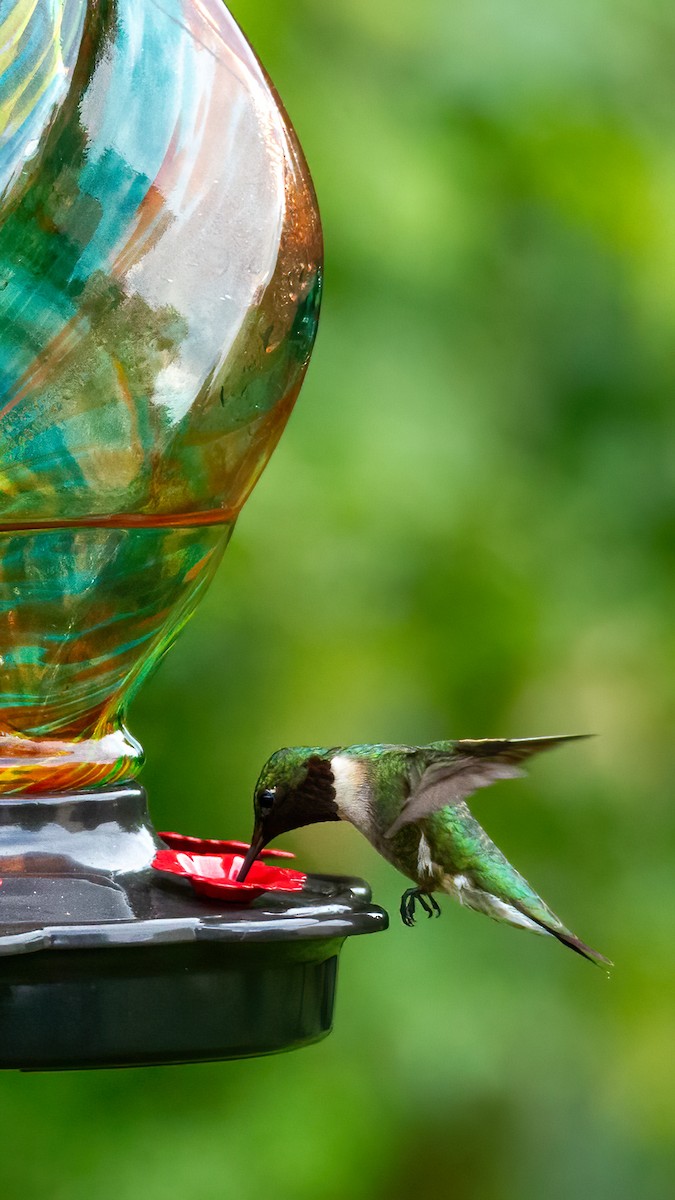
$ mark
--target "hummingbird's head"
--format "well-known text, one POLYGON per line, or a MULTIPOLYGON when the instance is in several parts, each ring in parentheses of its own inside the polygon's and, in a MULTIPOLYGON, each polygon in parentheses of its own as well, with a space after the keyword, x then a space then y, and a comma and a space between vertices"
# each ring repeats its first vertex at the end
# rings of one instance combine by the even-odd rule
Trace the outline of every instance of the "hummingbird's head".
POLYGON ((276 752, 263 767, 255 788, 254 797, 255 824, 250 847, 238 876, 238 882, 244 880, 252 864, 265 846, 279 835, 312 823, 339 820, 334 779, 330 758, 312 749, 304 748, 285 748, 276 752))

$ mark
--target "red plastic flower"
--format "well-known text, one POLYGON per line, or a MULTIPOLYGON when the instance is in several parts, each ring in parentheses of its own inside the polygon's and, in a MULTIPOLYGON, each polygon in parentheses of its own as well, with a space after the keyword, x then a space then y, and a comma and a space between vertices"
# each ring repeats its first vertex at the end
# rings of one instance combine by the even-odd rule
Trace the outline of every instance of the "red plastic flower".
MULTIPOLYGON (((173 832, 161 832, 158 836, 173 850, 205 855, 240 854, 245 855, 250 847, 248 843, 230 840, 202 839, 173 832)), ((278 849, 272 849, 264 848, 259 857, 290 859, 295 857, 293 853, 278 849)))
MULTIPOLYGON (((245 882, 239 884, 237 877, 249 848, 248 844, 190 838, 177 834, 161 834, 161 838, 174 848, 158 851, 151 865, 158 871, 187 878, 196 893, 228 903, 246 904, 265 892, 297 892, 302 890, 307 878, 305 874, 292 870, 270 866, 257 860, 250 869, 245 882), (224 851, 222 847, 235 847, 238 852, 224 851), (195 847, 208 848, 208 852, 195 852, 195 847), (215 853, 213 847, 220 847, 215 853)), ((268 851, 269 856, 292 858, 292 854, 281 851, 268 851)))

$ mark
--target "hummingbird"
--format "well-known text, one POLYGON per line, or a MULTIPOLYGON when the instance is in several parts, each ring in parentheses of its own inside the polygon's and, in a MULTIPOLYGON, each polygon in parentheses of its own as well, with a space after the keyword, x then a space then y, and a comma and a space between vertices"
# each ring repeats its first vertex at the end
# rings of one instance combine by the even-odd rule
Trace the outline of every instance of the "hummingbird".
POLYGON ((283 748, 274 753, 262 769, 254 793, 255 824, 251 843, 238 877, 242 882, 259 853, 271 840, 294 829, 317 822, 345 820, 353 824, 380 854, 415 884, 402 895, 400 911, 404 925, 413 926, 418 902, 429 917, 441 914, 434 892, 448 893, 465 906, 516 927, 550 936, 597 965, 612 966, 611 962, 574 935, 508 861, 470 812, 466 799, 496 781, 524 776, 523 764, 533 755, 585 734, 524 739, 445 740, 418 747, 398 744, 283 748))

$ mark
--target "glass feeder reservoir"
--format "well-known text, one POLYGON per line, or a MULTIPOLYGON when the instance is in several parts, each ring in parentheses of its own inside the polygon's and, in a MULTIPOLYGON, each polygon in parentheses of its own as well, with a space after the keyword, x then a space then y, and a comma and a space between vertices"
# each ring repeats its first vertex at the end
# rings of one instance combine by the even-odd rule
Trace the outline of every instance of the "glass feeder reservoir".
POLYGON ((151 862, 166 849, 149 822, 143 789, 134 783, 143 752, 124 724, 129 701, 191 614, 218 567, 237 517, 279 438, 301 385, 315 336, 321 285, 321 228, 312 184, 294 132, 265 73, 221 0, 0 0, 0 1065, 34 1068, 176 1061, 260 1053, 316 1039, 330 1027, 337 955, 345 935, 381 928, 386 919, 360 881, 309 877, 297 892, 262 891, 251 907, 195 891, 186 879, 153 871, 151 862))

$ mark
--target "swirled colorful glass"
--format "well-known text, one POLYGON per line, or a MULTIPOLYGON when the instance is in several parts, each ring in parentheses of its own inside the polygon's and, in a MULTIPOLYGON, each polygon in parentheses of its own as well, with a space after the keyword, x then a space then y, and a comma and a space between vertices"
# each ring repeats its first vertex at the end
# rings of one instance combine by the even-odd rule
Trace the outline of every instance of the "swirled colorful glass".
POLYGON ((122 725, 129 699, 193 610, 222 556, 236 518, 282 431, 304 377, 316 330, 321 278, 321 231, 312 185, 297 141, 268 79, 221 0, 0 0, 0 791, 66 790, 126 779, 138 769, 141 750, 122 725))

